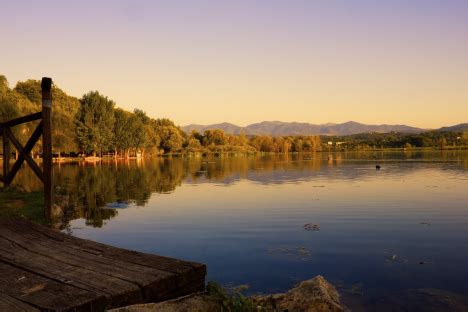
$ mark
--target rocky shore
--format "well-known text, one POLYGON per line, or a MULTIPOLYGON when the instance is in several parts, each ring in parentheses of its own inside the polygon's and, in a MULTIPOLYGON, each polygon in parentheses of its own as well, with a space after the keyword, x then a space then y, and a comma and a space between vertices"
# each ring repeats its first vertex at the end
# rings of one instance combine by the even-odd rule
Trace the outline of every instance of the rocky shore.
POLYGON ((208 292, 200 293, 163 302, 157 303, 141 304, 110 310, 113 312, 200 312, 240 311, 268 311, 274 312, 278 311, 331 312, 340 312, 345 310, 340 301, 340 297, 336 288, 319 275, 311 279, 302 282, 298 285, 285 293, 249 297, 245 299, 245 303, 244 308, 238 309, 228 309, 228 303, 221 297, 208 292))

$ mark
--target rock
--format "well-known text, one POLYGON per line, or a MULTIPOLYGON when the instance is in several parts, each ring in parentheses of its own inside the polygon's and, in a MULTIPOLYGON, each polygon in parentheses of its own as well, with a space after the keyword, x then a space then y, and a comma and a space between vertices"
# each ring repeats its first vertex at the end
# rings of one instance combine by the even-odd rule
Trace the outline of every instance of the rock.
POLYGON ((255 302, 264 307, 273 311, 289 311, 306 312, 310 311, 319 312, 333 312, 344 311, 344 309, 340 302, 340 297, 335 287, 326 281, 322 276, 318 275, 315 278, 302 282, 296 287, 283 294, 278 294, 262 296, 255 296, 251 298, 255 302))
POLYGON ((115 312, 217 312, 221 311, 222 307, 218 300, 212 298, 205 293, 199 293, 159 303, 140 304, 114 309, 108 311, 115 312))
MULTIPOLYGON (((312 279, 302 282, 296 287, 283 294, 279 294, 249 297, 254 303, 259 305, 258 311, 281 312, 286 311, 293 312, 306 312, 310 311, 319 312, 338 312, 345 311, 340 302, 339 295, 335 287, 328 283, 323 277, 319 275, 312 279)), ((221 301, 217 298, 206 293, 199 293, 159 303, 140 304, 114 309, 108 311, 115 312, 217 312, 226 310, 221 301)))

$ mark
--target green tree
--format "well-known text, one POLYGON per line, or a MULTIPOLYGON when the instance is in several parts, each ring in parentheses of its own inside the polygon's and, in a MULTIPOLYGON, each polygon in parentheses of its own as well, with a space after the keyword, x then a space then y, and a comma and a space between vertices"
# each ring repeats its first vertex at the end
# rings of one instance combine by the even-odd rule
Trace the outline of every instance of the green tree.
POLYGON ((130 123, 131 113, 118 108, 114 112, 114 116, 115 120, 114 124, 113 147, 114 151, 119 152, 129 157, 129 153, 131 146, 131 142, 130 123))
POLYGON ((6 93, 9 89, 9 87, 7 79, 4 75, 0 75, 0 95, 2 94, 6 94, 6 93))
POLYGON ((88 153, 92 152, 94 153, 99 152, 100 155, 111 148, 113 144, 113 134, 115 118, 114 113, 115 102, 102 95, 97 91, 92 91, 82 96, 80 100, 80 107, 76 119, 76 131, 77 139, 82 150, 88 153))
POLYGON ((171 152, 175 152, 181 150, 184 139, 182 132, 178 127, 176 127, 174 123, 168 119, 156 119, 154 125, 155 133, 159 136, 160 140, 160 146, 166 153, 171 152))
MULTIPOLYGON (((55 84, 52 89, 53 106, 52 113, 52 124, 53 148, 55 152, 59 154, 64 151, 69 152, 76 151, 78 147, 75 132, 75 117, 80 105, 78 99, 68 95, 55 84)), ((24 98, 20 99, 19 107, 22 109, 22 115, 30 114, 41 110, 42 100, 40 81, 31 79, 23 82, 18 82, 14 90, 16 93, 21 94, 24 98)), ((32 133, 34 125, 26 125, 28 134, 32 133)))
POLYGON ((139 109, 134 109, 134 114, 140 119, 143 124, 149 124, 151 120, 151 118, 147 116, 147 115, 143 110, 139 109))
POLYGON ((8 86, 8 82, 5 76, 0 76, 0 122, 2 122, 18 117, 20 113, 16 101, 16 99, 12 93, 8 86))
POLYGON ((216 129, 212 130, 206 130, 204 133, 203 140, 203 144, 204 146, 213 145, 225 145, 226 143, 226 136, 223 130, 219 129, 216 129))
POLYGON ((29 79, 29 80, 22 82, 18 82, 14 90, 19 93, 24 95, 27 98, 33 103, 40 105, 41 105, 42 97, 40 81, 36 80, 29 79))
POLYGON ((146 147, 147 140, 146 129, 144 123, 143 123, 141 118, 135 114, 131 114, 131 116, 129 122, 130 127, 129 132, 130 130, 131 145, 135 150, 135 152, 142 150, 146 147))

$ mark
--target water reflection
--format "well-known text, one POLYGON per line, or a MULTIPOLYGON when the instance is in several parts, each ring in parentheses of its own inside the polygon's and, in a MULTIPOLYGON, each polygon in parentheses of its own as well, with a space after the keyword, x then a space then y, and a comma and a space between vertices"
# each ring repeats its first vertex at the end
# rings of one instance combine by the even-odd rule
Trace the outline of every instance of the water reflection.
MULTIPOLYGON (((394 179, 398 179, 414 170, 421 170, 417 163, 424 162, 432 164, 447 163, 443 170, 462 171, 468 168, 467 151, 407 151, 403 152, 374 152, 322 153, 291 155, 270 155, 251 157, 236 157, 222 156, 190 159, 176 158, 161 158, 120 161, 109 160, 98 163, 64 163, 55 165, 54 178, 57 195, 57 203, 64 209, 60 227, 66 228, 71 220, 84 218, 89 226, 102 227, 106 221, 118 216, 118 211, 131 205, 144 206, 154 193, 159 194, 170 193, 183 183, 191 184, 214 183, 229 185, 241 180, 246 180, 262 184, 274 184, 295 183, 317 179, 348 179, 363 180, 372 177, 375 164, 380 163, 384 170, 390 169, 394 179), (347 170, 347 165, 352 165, 352 170, 347 170), (398 166, 402 162, 406 163, 404 167, 398 166)), ((41 190, 42 185, 29 168, 23 168, 15 179, 14 184, 25 191, 41 190)))
MULTIPOLYGON (((130 249, 203 262, 208 265, 208 278, 224 284, 249 284, 252 292, 283 292, 301 280, 320 274, 337 285, 349 305, 362 306, 356 310, 382 311, 384 306, 412 306, 394 299, 414 300, 414 295, 429 293, 436 289, 464 295, 468 295, 468 242, 465 238, 468 234, 468 151, 400 152, 350 153, 295 155, 273 155, 253 157, 215 157, 191 159, 163 158, 141 161, 66 164, 56 165, 54 180, 65 212, 62 227, 76 236, 130 249)), ((42 187, 28 170, 23 170, 15 182, 31 190, 42 187)))

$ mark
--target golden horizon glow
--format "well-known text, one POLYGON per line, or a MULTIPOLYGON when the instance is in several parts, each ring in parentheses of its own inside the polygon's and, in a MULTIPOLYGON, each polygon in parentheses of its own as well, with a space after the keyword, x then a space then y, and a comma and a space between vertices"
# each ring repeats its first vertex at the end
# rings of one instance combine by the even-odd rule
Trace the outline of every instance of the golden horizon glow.
POLYGON ((289 2, 256 0, 228 2, 205 1, 195 4, 183 2, 103 1, 98 3, 86 1, 76 3, 20 1, 7 2, 0 15, 0 27, 6 31, 0 53, 0 74, 6 75, 12 87, 19 80, 51 76, 57 85, 69 94, 79 97, 90 90, 99 90, 125 109, 142 108, 152 117, 168 117, 180 125, 229 122, 242 126, 266 120, 307 122, 317 124, 353 121, 369 124, 403 124, 424 128, 434 128, 468 122, 468 5, 453 0, 437 4, 430 1, 415 1, 410 4, 401 0, 385 4, 367 0, 358 0, 351 5, 341 1, 311 2, 298 0, 289 2))

